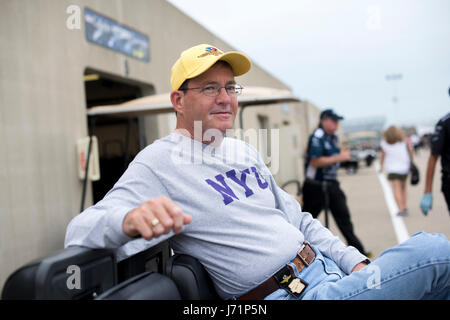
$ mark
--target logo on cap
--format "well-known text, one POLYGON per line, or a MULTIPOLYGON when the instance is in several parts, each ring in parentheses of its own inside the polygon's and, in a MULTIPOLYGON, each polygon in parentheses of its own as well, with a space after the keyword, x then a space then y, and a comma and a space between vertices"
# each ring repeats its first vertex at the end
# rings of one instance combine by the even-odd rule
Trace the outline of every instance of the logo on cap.
POLYGON ((224 53, 214 47, 206 47, 205 51, 207 51, 204 53, 197 57, 199 58, 204 57, 210 55, 218 56, 224 53))

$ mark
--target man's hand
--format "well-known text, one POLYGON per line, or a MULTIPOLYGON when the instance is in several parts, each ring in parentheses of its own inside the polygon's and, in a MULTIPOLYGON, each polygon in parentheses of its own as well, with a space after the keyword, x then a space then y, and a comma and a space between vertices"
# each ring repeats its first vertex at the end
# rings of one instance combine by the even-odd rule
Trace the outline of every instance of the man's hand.
POLYGON ((183 225, 191 223, 192 217, 182 212, 181 208, 168 198, 163 196, 146 201, 140 206, 130 211, 125 217, 122 224, 123 232, 130 237, 135 237, 142 236, 144 239, 149 240, 156 238, 173 230, 176 235, 181 231, 183 225))
POLYGON ((363 262, 358 263, 354 268, 353 268, 351 272, 355 272, 360 270, 366 266, 367 266, 367 263, 363 262))
POLYGON ((432 198, 432 193, 425 193, 422 198, 420 203, 420 207, 424 215, 427 215, 429 210, 431 210, 432 206, 433 199, 432 198))
POLYGON ((316 158, 311 158, 310 161, 311 165, 316 168, 322 168, 330 166, 336 164, 334 163, 343 162, 351 159, 351 154, 350 150, 346 149, 347 150, 342 150, 339 154, 332 156, 323 156, 316 158))
POLYGON ((343 150, 339 153, 339 157, 340 161, 338 162, 342 162, 347 161, 351 159, 351 151, 348 149, 344 150, 343 150))

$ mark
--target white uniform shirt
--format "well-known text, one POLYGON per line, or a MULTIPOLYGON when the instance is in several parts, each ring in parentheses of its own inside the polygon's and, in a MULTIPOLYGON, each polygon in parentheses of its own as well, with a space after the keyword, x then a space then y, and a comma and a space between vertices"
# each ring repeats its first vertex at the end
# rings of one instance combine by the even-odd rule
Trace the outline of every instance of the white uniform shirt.
POLYGON ((410 159, 407 145, 405 141, 399 142, 392 144, 387 143, 386 141, 381 141, 381 147, 385 153, 384 166, 387 173, 404 174, 408 174, 410 167, 410 159))

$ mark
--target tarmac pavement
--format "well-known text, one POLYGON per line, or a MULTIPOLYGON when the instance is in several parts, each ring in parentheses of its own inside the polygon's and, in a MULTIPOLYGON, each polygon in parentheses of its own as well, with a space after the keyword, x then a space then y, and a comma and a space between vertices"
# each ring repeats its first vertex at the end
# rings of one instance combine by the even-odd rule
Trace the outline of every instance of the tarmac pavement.
MULTIPOLYGON (((376 259, 382 251, 396 245, 400 241, 419 231, 443 233, 450 239, 450 217, 444 197, 440 190, 441 182, 440 163, 437 165, 433 185, 433 207, 426 217, 421 211, 419 204, 424 191, 426 166, 429 154, 429 150, 422 150, 416 155, 414 160, 420 171, 420 181, 418 185, 412 186, 409 182, 409 176, 407 186, 409 215, 405 217, 396 217, 396 207, 395 202, 389 203, 386 199, 393 196, 390 183, 386 183, 387 189, 383 190, 382 183, 377 171, 377 162, 368 168, 361 161, 359 170, 354 174, 348 174, 343 168, 339 172, 339 179, 341 186, 347 197, 347 202, 350 210, 355 232, 367 251, 371 251, 373 255, 372 259, 376 259)), ((332 232, 345 242, 334 221, 329 211, 329 227, 332 232)), ((319 220, 325 225, 324 210, 319 216, 319 220)))

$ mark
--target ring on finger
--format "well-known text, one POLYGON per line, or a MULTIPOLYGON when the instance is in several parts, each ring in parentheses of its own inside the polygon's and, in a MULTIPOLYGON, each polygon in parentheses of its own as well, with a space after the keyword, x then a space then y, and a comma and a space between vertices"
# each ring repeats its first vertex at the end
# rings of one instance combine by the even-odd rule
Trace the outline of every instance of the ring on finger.
POLYGON ((159 219, 158 218, 154 218, 151 222, 151 225, 154 227, 160 223, 159 219))

